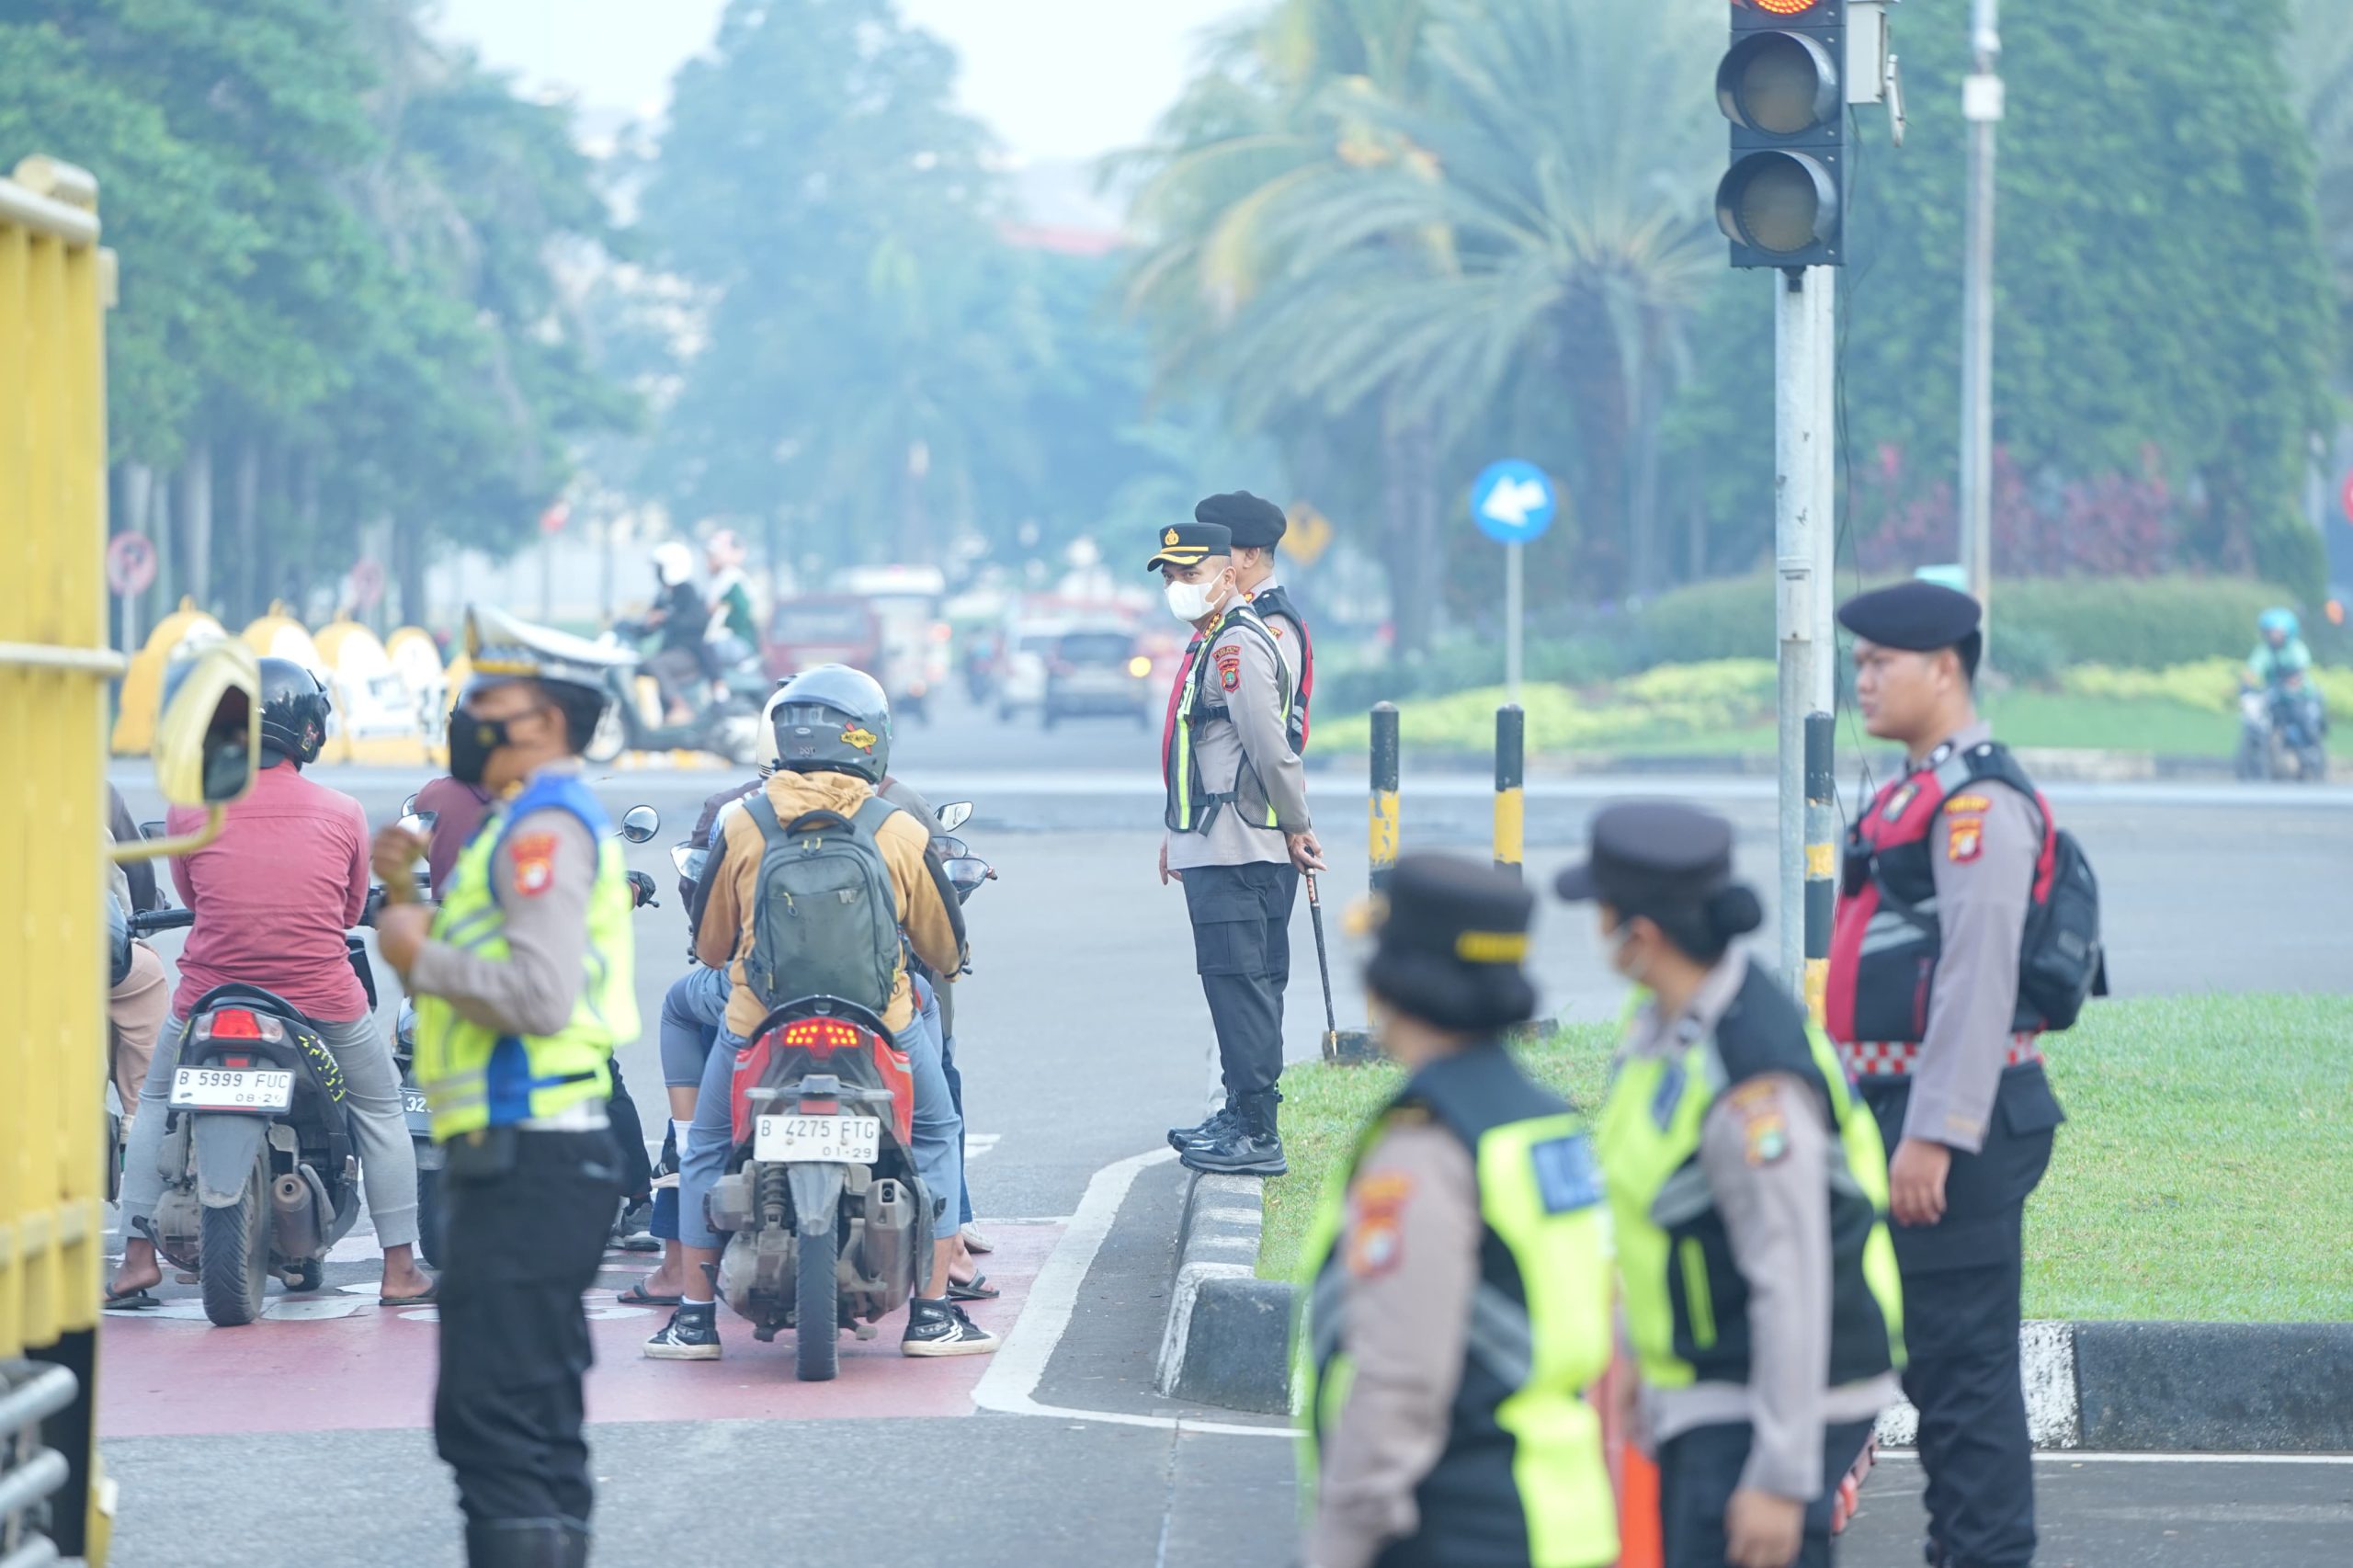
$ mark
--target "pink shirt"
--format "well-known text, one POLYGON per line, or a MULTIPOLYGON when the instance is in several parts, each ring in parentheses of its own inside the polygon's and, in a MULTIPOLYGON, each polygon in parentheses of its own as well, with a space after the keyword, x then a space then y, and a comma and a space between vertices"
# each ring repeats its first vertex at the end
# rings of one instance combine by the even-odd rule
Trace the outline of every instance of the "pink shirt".
MULTIPOLYGON (((354 799, 306 779, 290 764, 261 769, 250 794, 229 805, 222 833, 210 846, 171 862, 173 883, 196 917, 181 956, 173 1013, 185 1018, 206 990, 234 981, 263 986, 320 1022, 349 1022, 368 1015, 367 996, 350 965, 345 937, 362 916, 369 883, 369 835, 364 811, 354 799)), ((206 817, 199 808, 173 807, 167 827, 174 835, 199 831, 206 817)))

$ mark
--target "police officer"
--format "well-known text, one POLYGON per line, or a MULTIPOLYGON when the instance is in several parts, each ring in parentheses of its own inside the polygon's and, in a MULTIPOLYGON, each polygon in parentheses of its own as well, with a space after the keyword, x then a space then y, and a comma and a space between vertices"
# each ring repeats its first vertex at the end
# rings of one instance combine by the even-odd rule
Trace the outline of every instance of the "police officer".
POLYGON ((1398 862, 1386 899, 1369 906, 1379 936, 1364 974, 1380 1042, 1408 1074, 1401 1092, 1368 1124, 1333 1181, 1306 1244, 1305 1312, 1295 1350, 1302 1403, 1308 1568, 1586 1568, 1616 1560, 1619 1543, 1597 1414, 1582 1397, 1610 1360, 1610 1286, 1602 1188, 1582 1124, 1561 1098, 1526 1078, 1497 1036, 1534 1013, 1536 994, 1523 971, 1533 899, 1512 875, 1457 858, 1418 853, 1398 862))
MULTIPOLYGON (((387 906, 378 920, 380 948, 417 1001, 416 1076, 431 1105, 435 1139, 446 1145, 444 1264, 439 1296, 440 1364, 433 1421, 438 1452, 456 1471, 472 1568, 574 1568, 586 1562, 592 1490, 582 1428, 582 1376, 593 1358, 580 1295, 594 1280, 621 1183, 607 1108, 611 1051, 637 1035, 631 885, 602 808, 582 781, 576 758, 593 733, 604 703, 604 658, 590 644, 480 608, 469 610, 466 636, 473 674, 449 732, 452 776, 490 789, 497 801, 457 861, 437 913, 411 904, 387 906)), ((401 886, 422 845, 395 827, 378 835, 375 866, 389 886, 401 886)))
POLYGON ((1292 734, 1299 685, 1267 626, 1242 596, 1228 527, 1198 521, 1165 528, 1149 568, 1162 576, 1172 612, 1194 628, 1200 645, 1181 680, 1164 761, 1165 804, 1160 877, 1182 881, 1196 942, 1197 963, 1218 1040, 1226 1099, 1223 1108, 1198 1127, 1170 1130, 1184 1164, 1197 1170, 1278 1176, 1287 1170, 1276 1115, 1283 1057, 1282 1005, 1289 974, 1289 926, 1301 874, 1324 869, 1306 801, 1303 767, 1292 734))
POLYGON ((1246 491, 1211 496, 1196 505, 1196 521, 1225 525, 1231 532, 1238 583, 1244 597, 1267 626, 1297 682, 1299 693, 1294 710, 1294 749, 1303 752, 1313 688, 1313 645, 1302 616, 1277 575, 1276 550, 1287 531, 1288 518, 1280 507, 1246 491))
POLYGON ((2021 1568, 2034 1557, 2033 1483, 2018 1357, 2023 1203, 2043 1175, 2063 1115, 2044 1075, 2034 1012, 2020 1002, 2020 948, 2049 824, 2030 781, 1974 711, 1972 686, 1983 644, 1977 602, 1945 587, 1915 581, 1859 597, 1840 608, 1839 620, 1854 636, 1858 702, 1870 733, 1904 746, 1908 768, 1881 790, 1851 833, 1828 972, 1827 1023, 1889 1147, 1893 1238, 1907 1302, 1905 1392, 1920 1412, 1918 1450, 1927 1480, 1928 1562, 1949 1568, 2021 1568))
POLYGON ((1755 892, 1733 880, 1731 825, 1718 816, 1675 803, 1611 806, 1594 819, 1589 860, 1563 873, 1556 887, 1566 900, 1597 902, 1612 967, 1643 988, 1616 1061, 1597 1141, 1613 1212, 1627 1332, 1641 1377, 1642 1429, 1657 1458, 1666 1568, 1827 1568, 1837 1486, 1866 1449, 1878 1412, 1897 1401, 1902 1346, 1900 1285, 1885 1221, 1886 1170, 1877 1125, 1854 1100, 1832 1044, 1737 943, 1762 921, 1755 892))

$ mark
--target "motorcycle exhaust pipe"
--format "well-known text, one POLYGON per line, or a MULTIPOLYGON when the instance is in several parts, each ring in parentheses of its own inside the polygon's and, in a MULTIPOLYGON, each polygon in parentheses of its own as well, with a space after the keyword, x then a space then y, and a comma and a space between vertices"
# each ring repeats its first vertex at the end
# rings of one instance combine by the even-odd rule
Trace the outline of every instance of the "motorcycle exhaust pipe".
POLYGON ((898 1181, 887 1179, 875 1182, 867 1194, 860 1247, 867 1278, 881 1281, 887 1290, 900 1281, 916 1279, 914 1238, 916 1207, 913 1191, 898 1181))
POLYGON ((297 1174, 279 1176, 272 1186, 273 1216, 272 1241, 276 1251, 286 1258, 313 1258, 325 1251, 323 1217, 312 1186, 297 1174))

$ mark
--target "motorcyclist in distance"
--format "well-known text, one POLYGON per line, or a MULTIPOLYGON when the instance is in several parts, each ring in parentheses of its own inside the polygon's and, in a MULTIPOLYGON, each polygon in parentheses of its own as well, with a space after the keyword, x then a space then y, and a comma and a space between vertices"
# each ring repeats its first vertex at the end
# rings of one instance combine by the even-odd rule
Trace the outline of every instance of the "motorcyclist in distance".
POLYGON ((2312 654, 2300 634, 2300 624, 2294 612, 2283 607, 2275 607, 2263 611, 2258 619, 2259 641, 2247 662, 2247 674, 2251 686, 2272 691, 2286 683, 2290 677, 2303 675, 2312 664, 2312 654))
POLYGON ((706 677, 704 645, 710 610, 693 585, 693 555, 686 544, 669 540, 654 548, 653 560, 659 586, 655 602, 642 621, 647 630, 660 634, 660 648, 646 664, 660 686, 665 704, 666 722, 682 725, 693 718, 693 699, 706 677))

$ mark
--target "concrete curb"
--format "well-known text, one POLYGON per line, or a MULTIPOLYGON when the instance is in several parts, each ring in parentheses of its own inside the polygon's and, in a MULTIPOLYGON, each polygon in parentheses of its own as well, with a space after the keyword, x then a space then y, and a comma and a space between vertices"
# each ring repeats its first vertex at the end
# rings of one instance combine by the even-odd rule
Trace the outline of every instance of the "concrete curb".
MULTIPOLYGON (((2020 1334, 2021 1369, 2031 1438, 2040 1449, 2106 1452, 2353 1453, 2353 1324, 2234 1324, 2028 1322, 2020 1334)), ((1290 1283, 1257 1279, 1253 1268, 1264 1220, 1257 1178, 1193 1175, 1178 1233, 1178 1259, 1155 1384, 1162 1394, 1236 1410, 1281 1415, 1290 1409, 1289 1341, 1294 1290, 1290 1283)), ((1902 1403, 1883 1414, 1878 1428, 1884 1446, 1909 1449, 1916 1440, 1917 1412, 1902 1403)))
MULTIPOLYGON (((2047 783, 2191 782, 2230 781, 2235 778, 2231 758, 2070 748, 2018 748, 2019 761, 2037 780, 2047 783)), ((1620 777, 1636 779, 1648 776, 1772 777, 1778 765, 1772 753, 1587 753, 1530 754, 1526 773, 1530 779, 1620 777)), ((1477 755, 1407 751, 1403 761, 1407 777, 1424 773, 1483 777, 1490 769, 1489 758, 1477 755)), ((1310 770, 1318 775, 1347 771, 1362 762, 1321 753, 1309 760, 1310 770)), ((2353 765, 2333 761, 2329 781, 2343 782, 2353 778, 2353 765)))

